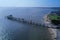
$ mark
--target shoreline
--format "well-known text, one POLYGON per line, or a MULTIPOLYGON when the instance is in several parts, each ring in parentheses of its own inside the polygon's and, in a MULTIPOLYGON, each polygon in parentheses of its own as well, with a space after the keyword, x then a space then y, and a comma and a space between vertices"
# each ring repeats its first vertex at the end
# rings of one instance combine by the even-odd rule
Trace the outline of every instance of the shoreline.
MULTIPOLYGON (((48 29, 48 30, 50 34, 52 40, 56 40, 57 36, 57 29, 49 28, 48 29)), ((44 19, 44 24, 49 27, 53 27, 50 25, 48 24, 51 24, 50 21, 47 16, 50 14, 46 14, 43 19, 44 19), (48 21, 47 22, 47 20, 48 20, 48 21)))
POLYGON ((56 40, 57 36, 57 31, 56 33, 57 29, 48 28, 49 34, 50 32, 51 38, 52 40, 56 40))

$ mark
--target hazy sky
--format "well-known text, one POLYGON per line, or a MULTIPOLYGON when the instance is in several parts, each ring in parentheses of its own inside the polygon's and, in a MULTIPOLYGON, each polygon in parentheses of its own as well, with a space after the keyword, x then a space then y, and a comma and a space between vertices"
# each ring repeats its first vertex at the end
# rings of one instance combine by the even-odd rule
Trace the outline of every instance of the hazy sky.
POLYGON ((0 7, 60 7, 60 0, 0 0, 0 7))

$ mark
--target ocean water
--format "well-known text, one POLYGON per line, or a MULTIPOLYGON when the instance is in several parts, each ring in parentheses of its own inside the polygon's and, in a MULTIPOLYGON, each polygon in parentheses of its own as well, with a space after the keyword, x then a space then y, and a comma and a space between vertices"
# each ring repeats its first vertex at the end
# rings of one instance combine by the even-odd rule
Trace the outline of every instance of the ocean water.
POLYGON ((42 21, 44 15, 49 13, 49 12, 58 10, 59 9, 49 8, 33 7, 0 7, 0 40, 52 40, 48 37, 50 37, 49 33, 47 29, 48 28, 46 28, 39 26, 30 25, 21 23, 14 21, 12 21, 7 19, 6 16, 10 15, 14 15, 12 16, 19 18, 23 18, 28 21, 31 20, 34 22, 39 23, 43 24, 41 23, 43 23, 43 19, 42 21))

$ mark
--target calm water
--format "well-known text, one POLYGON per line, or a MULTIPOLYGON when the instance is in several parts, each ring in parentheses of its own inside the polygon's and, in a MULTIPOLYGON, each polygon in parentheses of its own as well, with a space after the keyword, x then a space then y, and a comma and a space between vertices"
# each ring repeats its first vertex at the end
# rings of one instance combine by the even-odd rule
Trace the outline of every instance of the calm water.
POLYGON ((11 14, 15 17, 19 18, 23 18, 28 21, 28 20, 32 20, 33 22, 42 23, 43 23, 42 19, 44 15, 50 12, 51 11, 53 11, 57 9, 47 8, 36 8, 38 7, 34 8, 28 8, 30 7, 26 8, 21 8, 23 7, 19 8, 20 7, 17 8, 13 7, 9 8, 11 7, 7 7, 3 8, 0 8, 0 40, 50 40, 49 37, 48 30, 45 28, 38 26, 40 27, 32 25, 31 25, 20 23, 6 19, 8 18, 5 17, 11 14))

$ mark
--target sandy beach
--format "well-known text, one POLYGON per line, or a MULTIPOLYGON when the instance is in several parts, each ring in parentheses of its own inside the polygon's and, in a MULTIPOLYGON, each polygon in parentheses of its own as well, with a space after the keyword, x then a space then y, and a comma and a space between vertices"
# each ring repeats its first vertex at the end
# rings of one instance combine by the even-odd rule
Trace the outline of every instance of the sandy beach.
MULTIPOLYGON (((56 40, 57 36, 57 29, 49 28, 48 27, 49 34, 50 32, 51 38, 52 40, 56 40)), ((50 21, 47 16, 49 15, 47 14, 46 14, 43 19, 44 19, 44 24, 49 27, 56 27, 54 25, 52 26, 50 22, 50 21)))
POLYGON ((56 40, 57 35, 57 31, 56 33, 57 29, 48 28, 48 32, 49 31, 51 35, 51 39, 54 40, 56 40))

